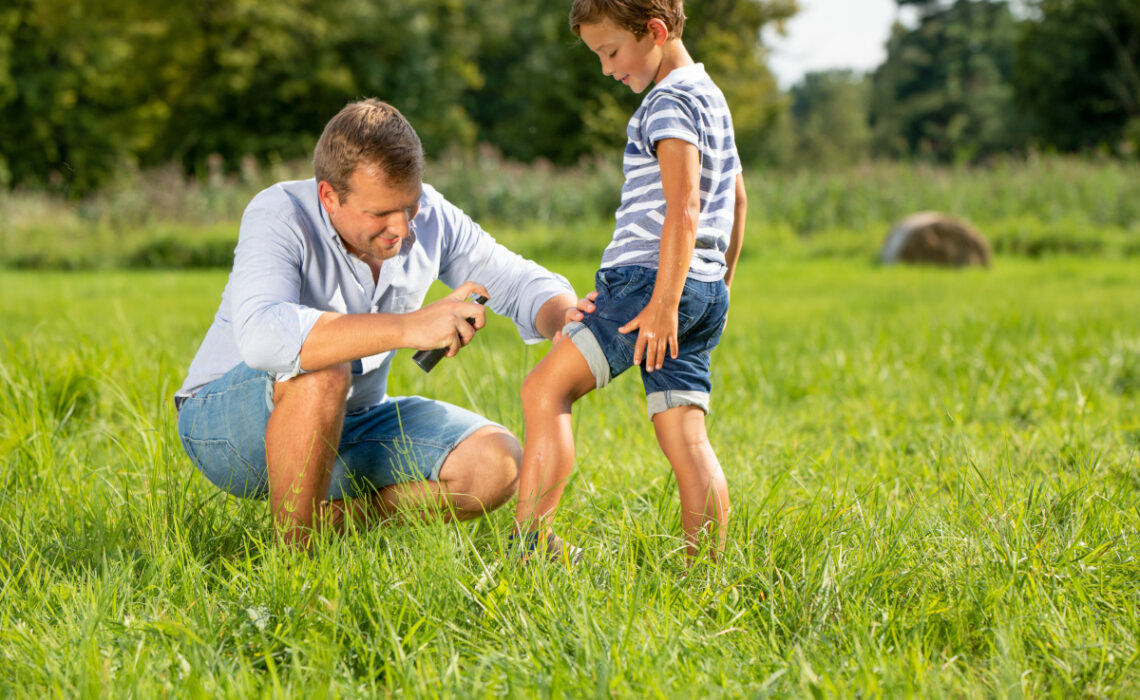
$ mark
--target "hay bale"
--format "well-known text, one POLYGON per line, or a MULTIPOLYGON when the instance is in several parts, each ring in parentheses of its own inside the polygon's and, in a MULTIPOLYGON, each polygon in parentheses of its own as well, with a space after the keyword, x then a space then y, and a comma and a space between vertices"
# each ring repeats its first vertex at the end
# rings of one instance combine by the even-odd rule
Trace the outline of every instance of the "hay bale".
POLYGON ((884 264, 903 262, 958 267, 975 265, 989 267, 992 259, 991 247, 985 237, 968 223, 937 212, 921 212, 906 217, 891 230, 880 252, 879 261, 884 264))

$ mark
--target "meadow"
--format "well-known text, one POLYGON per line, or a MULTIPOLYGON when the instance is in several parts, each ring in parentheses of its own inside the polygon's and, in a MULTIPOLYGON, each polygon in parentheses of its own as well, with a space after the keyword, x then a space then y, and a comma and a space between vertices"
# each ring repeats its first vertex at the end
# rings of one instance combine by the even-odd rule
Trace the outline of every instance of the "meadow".
MULTIPOLYGON (((574 422, 581 453, 558 526, 587 549, 586 563, 574 569, 538 563, 523 567, 501 555, 510 522, 509 508, 466 526, 436 523, 355 532, 322 540, 311 558, 274 547, 264 504, 221 498, 181 455, 169 399, 212 314, 225 277, 223 272, 2 273, 3 347, 0 368, 0 498, 0 651, 6 667, 0 689, 4 696, 312 696, 409 695, 618 696, 918 695, 929 697, 1132 695, 1140 691, 1137 655, 1140 564, 1140 321, 1134 312, 1140 272, 1132 261, 1053 258, 1047 261, 1003 260, 989 272, 873 267, 863 260, 772 261, 756 256, 739 273, 727 335, 716 355, 712 437, 730 481, 734 515, 723 561, 685 569, 672 476, 654 443, 637 380, 629 376, 581 403, 574 422)), ((543 351, 516 343, 510 323, 494 318, 476 344, 428 376, 400 355, 391 384, 394 391, 432 395, 482 411, 521 433, 518 384, 543 351)), ((591 264, 563 268, 580 288, 590 280, 591 264)))
MULTIPOLYGON (((226 499, 197 474, 177 443, 171 398, 217 306, 227 273, 220 269, 160 269, 178 260, 129 258, 158 239, 198 250, 207 238, 233 245, 227 189, 204 186, 143 217, 121 199, 67 203, 31 197, 1 202, 9 214, 0 280, 0 654, 0 697, 343 697, 382 696, 643 697, 1087 697, 1140 695, 1140 276, 1135 167, 1053 164, 1007 172, 954 173, 898 165, 848 177, 799 175, 754 181, 748 252, 737 275, 727 333, 715 354, 711 437, 728 477, 733 508, 727 551, 719 562, 686 567, 673 477, 656 446, 637 377, 625 376, 575 409, 578 464, 557 522, 561 534, 587 550, 576 568, 503 557, 512 508, 463 525, 428 522, 322 537, 311 557, 276 547, 265 503, 226 499), (989 271, 874 266, 872 256, 897 210, 949 207, 982 224, 1000 254, 989 271), (62 234, 32 242, 23 235, 54 221, 62 234), (1014 240, 1054 242, 1033 249, 1000 244, 1014 240)), ((390 391, 445 399, 488 415, 522 435, 519 384, 546 348, 522 346, 509 322, 493 316, 473 345, 425 376, 403 350, 395 360, 390 391)), ((578 228, 558 228, 559 206, 588 209, 597 203, 571 180, 582 200, 550 201, 511 224, 490 195, 465 205, 500 223, 501 235, 588 289, 599 249, 588 215, 578 228)))

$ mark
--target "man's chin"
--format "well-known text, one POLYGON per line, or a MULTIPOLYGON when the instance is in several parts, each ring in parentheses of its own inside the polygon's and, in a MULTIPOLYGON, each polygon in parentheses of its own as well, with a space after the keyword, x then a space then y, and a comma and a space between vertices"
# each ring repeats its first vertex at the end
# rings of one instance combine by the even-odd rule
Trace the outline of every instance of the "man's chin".
POLYGON ((398 239, 391 241, 375 238, 370 241, 370 249, 373 255, 382 256, 400 249, 402 241, 398 239))

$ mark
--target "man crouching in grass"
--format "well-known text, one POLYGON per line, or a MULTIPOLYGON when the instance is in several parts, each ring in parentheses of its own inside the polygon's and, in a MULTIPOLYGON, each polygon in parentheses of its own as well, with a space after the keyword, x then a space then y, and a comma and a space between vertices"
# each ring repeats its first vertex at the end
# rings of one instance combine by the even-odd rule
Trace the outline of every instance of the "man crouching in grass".
POLYGON ((423 180, 423 153, 418 135, 397 109, 377 99, 350 103, 327 124, 314 152, 314 179, 277 183, 255 196, 243 215, 232 269, 218 311, 175 399, 180 439, 191 460, 212 484, 237 497, 268 498, 282 540, 307 547, 314 529, 343 526, 347 517, 365 525, 407 508, 470 519, 500 506, 514 495, 521 456, 520 442, 504 427, 460 407, 421 397, 387 395, 387 375, 395 349, 444 349, 453 357, 485 324, 484 307, 468 299, 475 294, 487 296, 492 310, 513 320, 524 342, 549 340, 567 323, 592 310, 589 301, 578 302, 567 280, 507 250, 423 180), (421 308, 426 293, 437 278, 455 290, 441 300, 421 308))

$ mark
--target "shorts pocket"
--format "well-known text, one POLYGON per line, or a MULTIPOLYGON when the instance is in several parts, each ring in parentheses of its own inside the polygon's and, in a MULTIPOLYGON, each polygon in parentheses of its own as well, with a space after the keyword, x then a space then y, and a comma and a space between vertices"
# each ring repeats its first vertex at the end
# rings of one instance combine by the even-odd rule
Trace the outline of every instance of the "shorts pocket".
POLYGON ((604 286, 605 292, 600 292, 596 304, 598 317, 623 325, 638 315, 647 305, 652 295, 655 281, 655 271, 636 267, 606 269, 599 272, 599 279, 607 283, 604 286))

